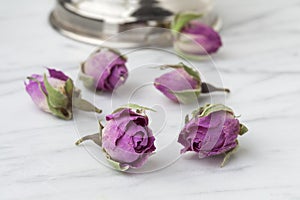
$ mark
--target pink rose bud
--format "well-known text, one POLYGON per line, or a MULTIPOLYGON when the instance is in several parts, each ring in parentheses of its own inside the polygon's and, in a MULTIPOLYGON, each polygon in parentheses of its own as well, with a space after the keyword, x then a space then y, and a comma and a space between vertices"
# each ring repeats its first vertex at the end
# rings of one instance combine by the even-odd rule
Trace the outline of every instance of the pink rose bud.
POLYGON ((174 42, 174 46, 175 50, 184 55, 190 58, 200 59, 208 54, 216 53, 222 45, 221 37, 216 31, 207 25, 195 20, 196 19, 201 17, 202 15, 198 14, 184 13, 179 13, 174 19, 172 26, 172 30, 174 30, 175 39, 174 42))
POLYGON ((207 93, 211 92, 218 91, 230 92, 229 89, 223 88, 217 88, 207 83, 202 82, 200 76, 198 72, 192 68, 187 66, 182 63, 175 65, 167 65, 161 66, 162 69, 169 68, 174 69, 170 72, 168 72, 155 79, 154 86, 168 98, 177 103, 188 103, 194 99, 199 97, 201 93, 207 93))
POLYGON ((143 107, 133 104, 119 108, 111 114, 106 116, 107 123, 104 127, 104 129, 100 123, 100 134, 98 133, 94 135, 86 136, 76 142, 76 146, 86 140, 93 140, 97 144, 102 147, 110 164, 118 170, 124 171, 130 168, 139 168, 143 166, 149 157, 154 152, 156 148, 154 144, 155 139, 153 135, 152 131, 148 126, 148 118, 144 111, 148 108, 143 107))
POLYGON ((191 151, 198 152, 199 158, 203 158, 207 157, 221 154, 225 154, 225 157, 221 165, 223 167, 228 160, 231 154, 237 150, 238 146, 238 141, 237 139, 238 135, 242 135, 249 130, 242 124, 238 120, 231 109, 223 105, 219 104, 209 104, 199 109, 194 111, 190 120, 186 116, 186 123, 179 136, 178 142, 184 146, 180 153, 191 151))
POLYGON ((88 102, 82 99, 78 90, 73 93, 74 87, 72 79, 71 79, 62 72, 54 69, 48 69, 49 75, 41 75, 35 74, 29 77, 28 78, 28 82, 25 82, 26 91, 31 97, 34 103, 41 109, 46 112, 51 113, 56 116, 64 119, 68 120, 72 118, 72 104, 80 109, 87 111, 93 111, 101 113, 101 111, 93 106, 88 102))
POLYGON ((124 84, 128 76, 128 71, 125 64, 126 64, 127 60, 124 56, 121 55, 118 51, 114 49, 104 48, 100 48, 93 53, 92 53, 86 61, 82 64, 81 68, 82 74, 81 78, 84 82, 87 87, 93 87, 98 90, 105 91, 112 91, 121 85, 124 84))

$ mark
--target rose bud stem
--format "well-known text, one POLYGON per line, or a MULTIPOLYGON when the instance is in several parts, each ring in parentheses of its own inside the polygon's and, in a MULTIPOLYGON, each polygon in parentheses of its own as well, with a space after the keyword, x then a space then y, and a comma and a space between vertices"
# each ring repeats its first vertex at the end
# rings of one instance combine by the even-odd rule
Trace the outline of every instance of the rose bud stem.
POLYGON ((208 83, 204 83, 204 81, 201 85, 201 93, 209 93, 217 91, 225 92, 230 93, 230 90, 227 88, 218 88, 208 83))
POLYGON ((79 145, 83 142, 87 140, 92 140, 93 142, 101 147, 102 145, 101 138, 100 140, 100 135, 99 133, 95 133, 97 134, 89 135, 85 136, 78 140, 78 141, 74 144, 78 146, 79 145))

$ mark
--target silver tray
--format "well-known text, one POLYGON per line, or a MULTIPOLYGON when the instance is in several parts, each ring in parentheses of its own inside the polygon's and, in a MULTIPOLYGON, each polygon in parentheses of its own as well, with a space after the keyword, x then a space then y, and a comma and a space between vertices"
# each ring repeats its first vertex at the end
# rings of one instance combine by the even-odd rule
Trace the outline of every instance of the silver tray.
MULTIPOLYGON (((160 35, 165 32, 167 34, 171 32, 163 28, 167 28, 174 14, 184 11, 191 11, 204 13, 203 22, 213 26, 216 30, 220 29, 222 24, 220 19, 213 11, 213 5, 212 0, 123 0, 57 0, 57 3, 50 16, 50 23, 59 33, 73 39, 83 42, 95 45, 101 45, 105 41, 105 45, 110 47, 123 48, 142 46, 149 46, 153 42, 157 43, 157 37, 153 40, 145 40, 145 38, 154 35, 160 35)), ((171 45, 171 37, 164 37, 163 46, 167 45, 171 45)))

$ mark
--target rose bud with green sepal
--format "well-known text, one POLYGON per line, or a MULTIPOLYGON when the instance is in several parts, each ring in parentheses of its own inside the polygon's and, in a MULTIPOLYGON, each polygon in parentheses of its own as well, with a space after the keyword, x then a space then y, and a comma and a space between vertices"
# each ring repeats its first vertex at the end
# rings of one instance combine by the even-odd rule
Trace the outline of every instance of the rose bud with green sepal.
POLYGON ((173 101, 179 103, 188 103, 194 99, 199 97, 201 93, 207 93, 217 91, 230 92, 229 89, 223 88, 217 88, 210 84, 201 81, 200 75, 197 71, 192 68, 187 66, 182 63, 175 65, 167 65, 161 66, 161 69, 169 68, 174 69, 170 72, 166 73, 155 79, 154 86, 167 97, 173 101))
POLYGON ((94 135, 86 136, 77 141, 76 146, 86 140, 93 140, 97 144, 102 147, 107 159, 112 166, 117 170, 124 171, 130 168, 139 168, 143 166, 151 154, 152 155, 156 148, 154 144, 155 138, 153 135, 152 131, 148 126, 149 121, 145 111, 151 109, 133 104, 131 104, 120 108, 116 110, 111 114, 106 116, 107 124, 103 127, 100 123, 100 132, 94 135))
POLYGON ((216 53, 222 45, 221 37, 214 29, 207 25, 196 20, 197 19, 202 17, 202 14, 186 13, 178 13, 174 18, 171 28, 174 32, 173 33, 175 37, 174 43, 174 47, 177 52, 184 55, 189 58, 194 59, 201 59, 209 54, 216 53))
POLYGON ((115 49, 107 48, 99 48, 89 56, 87 60, 81 65, 81 76, 80 78, 84 83, 87 87, 92 87, 98 90, 105 91, 112 91, 121 85, 124 84, 128 76, 128 71, 126 67, 127 58, 115 49))
POLYGON ((44 76, 36 74, 32 75, 27 78, 29 82, 25 82, 26 91, 31 97, 34 103, 41 109, 46 112, 51 113, 56 116, 63 119, 68 120, 72 119, 72 105, 82 110, 89 111, 94 111, 101 114, 101 110, 95 107, 87 101, 82 99, 80 95, 80 91, 75 88, 72 79, 67 76, 62 72, 57 70, 48 68, 48 75, 45 74, 44 76))
POLYGON ((207 157, 221 154, 225 154, 225 157, 221 165, 222 168, 228 160, 231 154, 237 150, 238 146, 238 141, 237 139, 239 135, 242 135, 249 130, 242 124, 238 120, 231 109, 223 105, 219 104, 209 104, 196 110, 192 114, 192 118, 188 120, 188 115, 186 118, 186 122, 184 127, 181 131, 177 141, 185 147, 181 150, 181 154, 182 153, 193 151, 199 154, 199 158, 203 158, 207 157))

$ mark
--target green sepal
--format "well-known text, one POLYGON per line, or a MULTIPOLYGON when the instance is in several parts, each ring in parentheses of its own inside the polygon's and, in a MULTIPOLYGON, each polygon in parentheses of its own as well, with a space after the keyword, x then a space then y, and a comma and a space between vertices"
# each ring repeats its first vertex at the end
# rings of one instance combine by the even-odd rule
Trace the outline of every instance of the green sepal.
MULTIPOLYGON (((49 84, 51 83, 49 83, 46 75, 44 75, 44 82, 47 93, 46 97, 48 105, 49 108, 52 114, 58 117, 63 119, 68 120, 72 119, 73 115, 72 116, 72 111, 69 105, 70 103, 70 98, 67 96, 58 91, 49 84)), ((67 88, 69 92, 71 88, 72 87, 70 81, 72 82, 71 79, 69 79, 67 80, 68 84, 67 88)), ((66 89, 66 84, 65 87, 64 89, 66 89)), ((67 91, 65 91, 67 94, 68 95, 67 91)))
POLYGON ((84 63, 82 63, 80 67, 79 79, 82 81, 83 81, 84 86, 88 88, 93 88, 95 84, 95 82, 94 78, 90 76, 85 74, 84 69, 84 63))
POLYGON ((50 85, 47 78, 45 74, 44 75, 44 82, 47 93, 47 97, 48 103, 49 104, 54 108, 66 108, 68 106, 69 102, 69 98, 65 95, 58 91, 50 85))
POLYGON ((225 155, 225 156, 220 166, 220 167, 224 167, 228 162, 232 154, 233 154, 238 151, 239 145, 238 140, 236 140, 237 145, 232 149, 226 152, 225 155))
POLYGON ((195 79, 200 82, 201 82, 201 81, 200 77, 199 72, 192 68, 187 66, 187 65, 182 64, 184 63, 180 63, 183 67, 185 71, 195 79))
POLYGON ((77 146, 84 142, 84 141, 91 140, 96 144, 102 148, 102 137, 101 133, 95 133, 97 134, 89 135, 85 136, 76 141, 75 144, 77 146))
POLYGON ((200 111, 198 115, 201 117, 210 115, 212 113, 220 111, 224 111, 234 114, 233 110, 230 108, 222 104, 208 104, 203 107, 197 110, 200 111))
POLYGON ((65 85, 65 91, 67 95, 69 98, 70 99, 71 99, 73 95, 74 85, 72 79, 69 78, 66 82, 65 85))
POLYGON ((70 109, 66 108, 56 108, 52 106, 49 102, 48 98, 47 96, 48 105, 50 110, 52 114, 60 118, 67 120, 71 120, 73 116, 71 108, 70 109))
POLYGON ((85 136, 76 141, 75 144, 77 146, 84 142, 88 140, 91 140, 100 147, 102 148, 102 131, 104 127, 103 126, 101 123, 100 119, 99 122, 99 133, 94 134, 85 136))
POLYGON ((51 104, 50 103, 49 97, 44 91, 42 88, 41 83, 36 79, 31 77, 27 77, 27 79, 35 81, 35 82, 39 84, 38 85, 40 90, 43 94, 47 100, 47 102, 49 109, 51 113, 52 114, 58 117, 63 119, 68 120, 72 119, 72 112, 66 108, 57 108, 55 107, 51 104))
POLYGON ((119 171, 122 171, 123 172, 129 169, 130 167, 130 166, 126 164, 122 164, 116 161, 112 160, 108 153, 104 150, 106 149, 103 149, 104 152, 106 156, 106 159, 111 166, 115 169, 119 171))
POLYGON ((144 111, 146 110, 155 112, 157 111, 151 108, 146 107, 138 105, 139 104, 134 104, 130 103, 125 105, 124 105, 113 111, 113 113, 115 113, 127 108, 139 111, 144 111))
POLYGON ((104 126, 102 125, 101 120, 98 121, 99 125, 99 139, 102 147, 102 135, 104 126))
POLYGON ((82 99, 79 95, 79 97, 73 98, 72 101, 73 106, 79 109, 80 110, 86 111, 87 112, 91 112, 102 113, 102 110, 98 108, 86 100, 82 99))
POLYGON ((180 32, 183 27, 189 22, 192 20, 200 18, 204 15, 203 14, 197 13, 178 13, 174 18, 171 24, 171 29, 177 32, 180 32))
POLYGON ((202 113, 204 109, 204 107, 200 107, 192 111, 191 116, 192 114, 192 118, 195 118, 199 116, 201 112, 202 113))
POLYGON ((239 135, 244 135, 247 131, 248 133, 248 129, 245 125, 241 124, 240 125, 240 130, 239 135))
POLYGON ((191 76, 196 80, 199 82, 199 86, 200 88, 201 79, 198 71, 194 69, 193 68, 188 66, 181 62, 175 65, 164 65, 160 66, 160 69, 165 69, 169 68, 178 69, 182 68, 191 76))
POLYGON ((199 89, 192 89, 190 90, 175 91, 171 91, 176 97, 179 102, 185 104, 187 104, 191 102, 196 99, 197 100, 201 92, 201 90, 199 89))
POLYGON ((186 115, 185 118, 185 123, 186 125, 189 121, 189 115, 186 115))

